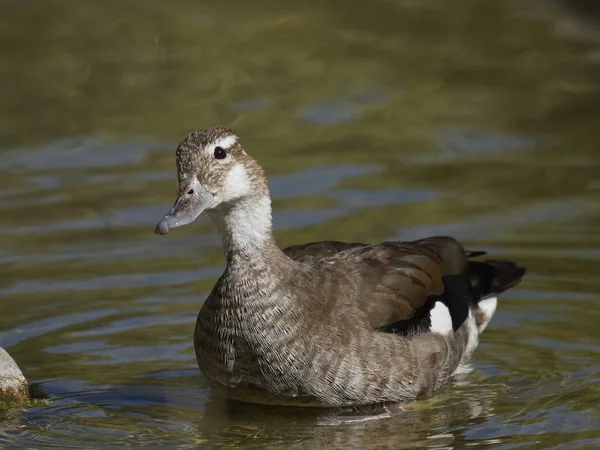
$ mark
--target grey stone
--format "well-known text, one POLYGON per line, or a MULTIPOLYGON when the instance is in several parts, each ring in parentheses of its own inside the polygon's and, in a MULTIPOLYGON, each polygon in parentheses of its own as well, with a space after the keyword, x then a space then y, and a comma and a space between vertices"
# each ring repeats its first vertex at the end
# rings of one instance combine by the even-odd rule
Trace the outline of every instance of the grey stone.
POLYGON ((0 347, 0 399, 25 399, 29 398, 29 388, 28 383, 23 374, 16 363, 8 353, 4 349, 0 347))

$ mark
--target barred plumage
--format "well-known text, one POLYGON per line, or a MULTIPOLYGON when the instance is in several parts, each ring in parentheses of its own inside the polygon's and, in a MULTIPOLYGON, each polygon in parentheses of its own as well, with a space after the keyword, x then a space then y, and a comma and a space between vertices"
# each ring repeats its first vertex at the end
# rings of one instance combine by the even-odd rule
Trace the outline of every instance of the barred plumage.
POLYGON ((222 239, 227 261, 225 270, 205 302, 198 316, 194 339, 198 364, 212 386, 232 398, 260 403, 338 406, 409 401, 438 390, 470 356, 495 309, 492 297, 518 283, 526 271, 507 261, 471 262, 469 258, 483 253, 466 252, 456 240, 448 237, 435 237, 413 242, 388 242, 372 245, 357 243, 319 242, 279 249, 272 235, 270 199, 266 179, 258 163, 245 153, 231 130, 218 127, 190 134, 177 148, 177 165, 180 184, 179 197, 171 212, 157 225, 157 233, 166 234, 170 229, 191 222, 204 209, 215 223, 222 239), (449 315, 448 320, 434 323, 430 316, 434 306, 439 313, 449 315), (226 157, 214 158, 214 147, 226 145, 226 157))

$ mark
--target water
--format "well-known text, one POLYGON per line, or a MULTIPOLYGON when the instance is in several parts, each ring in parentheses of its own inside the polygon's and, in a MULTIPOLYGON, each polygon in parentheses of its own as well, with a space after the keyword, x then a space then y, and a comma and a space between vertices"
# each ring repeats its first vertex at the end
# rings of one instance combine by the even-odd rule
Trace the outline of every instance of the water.
POLYGON ((2 65, 0 73, 0 345, 8 348, 30 380, 41 385, 52 398, 28 408, 0 412, 0 448, 74 448, 140 446, 195 448, 416 448, 579 449, 600 447, 600 313, 600 149, 597 138, 600 119, 600 32, 594 19, 563 8, 562 2, 458 1, 446 4, 432 1, 309 2, 243 1, 162 2, 157 0, 32 2, 4 0, 0 24, 2 65), (325 239, 373 242, 447 233, 460 237, 466 245, 521 262, 530 270, 524 282, 505 296, 475 355, 474 371, 439 393, 380 420, 357 421, 334 414, 231 404, 212 394, 195 364, 192 337, 196 314, 224 264, 219 243, 207 219, 159 238, 152 227, 172 204, 176 190, 173 146, 191 130, 219 123, 235 128, 247 150, 267 168, 274 197, 276 233, 280 245, 325 239))

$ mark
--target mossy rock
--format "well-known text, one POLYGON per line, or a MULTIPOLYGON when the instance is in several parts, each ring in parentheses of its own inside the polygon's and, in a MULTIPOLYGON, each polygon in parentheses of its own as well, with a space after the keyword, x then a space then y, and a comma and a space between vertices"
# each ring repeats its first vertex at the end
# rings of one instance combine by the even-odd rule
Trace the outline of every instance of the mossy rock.
POLYGON ((29 384, 16 363, 8 353, 4 349, 0 347, 0 401, 10 403, 15 402, 28 401, 30 397, 29 391, 30 393, 29 384))

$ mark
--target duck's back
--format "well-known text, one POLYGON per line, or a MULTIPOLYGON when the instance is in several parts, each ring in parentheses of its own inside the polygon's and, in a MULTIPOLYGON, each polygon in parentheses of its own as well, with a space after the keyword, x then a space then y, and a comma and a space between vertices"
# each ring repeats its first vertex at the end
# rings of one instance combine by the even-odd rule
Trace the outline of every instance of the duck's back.
POLYGON ((347 299, 367 315, 370 326, 379 331, 402 333, 428 330, 430 311, 437 300, 443 300, 450 311, 455 331, 467 319, 469 298, 469 253, 454 239, 446 237, 436 237, 413 242, 385 242, 374 245, 328 241, 310 243, 286 248, 284 252, 292 259, 313 265, 320 274, 320 285, 326 293, 328 285, 344 285, 347 299))

